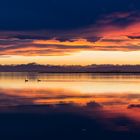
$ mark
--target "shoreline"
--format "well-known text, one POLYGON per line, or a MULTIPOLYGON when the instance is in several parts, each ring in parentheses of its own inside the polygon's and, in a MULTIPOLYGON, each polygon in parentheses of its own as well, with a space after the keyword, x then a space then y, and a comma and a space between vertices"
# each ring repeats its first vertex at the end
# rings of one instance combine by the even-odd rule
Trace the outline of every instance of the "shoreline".
POLYGON ((113 74, 118 75, 129 75, 127 74, 134 75, 140 75, 140 72, 45 72, 31 71, 0 71, 0 73, 31 73, 46 74, 102 74, 100 75, 105 74, 109 75, 108 74, 110 75, 111 74, 115 75, 113 74))

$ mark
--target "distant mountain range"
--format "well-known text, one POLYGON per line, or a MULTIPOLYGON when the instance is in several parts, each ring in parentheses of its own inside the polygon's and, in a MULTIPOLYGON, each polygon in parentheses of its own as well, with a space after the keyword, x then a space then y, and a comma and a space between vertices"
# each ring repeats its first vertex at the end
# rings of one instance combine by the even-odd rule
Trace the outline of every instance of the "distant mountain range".
POLYGON ((140 65, 105 65, 98 65, 94 64, 85 66, 75 65, 43 65, 38 64, 34 63, 29 63, 29 64, 11 65, 0 65, 0 72, 33 72, 50 73, 140 73, 140 65))

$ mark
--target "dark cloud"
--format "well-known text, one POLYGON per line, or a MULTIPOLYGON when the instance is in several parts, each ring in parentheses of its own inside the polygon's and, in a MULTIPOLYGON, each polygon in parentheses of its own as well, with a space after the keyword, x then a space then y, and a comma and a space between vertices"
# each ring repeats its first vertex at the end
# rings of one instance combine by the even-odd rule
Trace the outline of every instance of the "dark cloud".
POLYGON ((113 42, 118 43, 126 41, 123 39, 101 39, 101 41, 106 42, 113 42))
POLYGON ((56 40, 63 42, 67 41, 72 42, 73 42, 77 39, 76 38, 64 37, 55 37, 56 40))
POLYGON ((129 106, 128 104, 128 109, 139 108, 140 108, 140 104, 130 104, 129 106))
POLYGON ((135 22, 140 21, 139 19, 140 13, 137 11, 138 12, 134 11, 125 11, 123 12, 116 12, 106 15, 102 16, 102 20, 101 18, 98 22, 102 27, 102 25, 106 25, 110 24, 111 25, 115 25, 120 27, 123 28, 128 26, 135 22))
POLYGON ((128 36, 128 38, 133 39, 140 39, 140 36, 128 36))
POLYGON ((43 35, 45 36, 41 35, 31 35, 25 34, 27 35, 22 34, 24 35, 14 35, 11 37, 23 40, 26 39, 32 39, 33 40, 34 39, 41 40, 39 39, 44 40, 48 40, 54 38, 50 36, 50 37, 43 35))
POLYGON ((103 37, 93 36, 91 37, 85 37, 86 40, 90 42, 94 42, 98 41, 103 37))
POLYGON ((100 104, 95 102, 88 102, 86 105, 86 107, 91 108, 97 108, 95 109, 100 108, 104 107, 100 104))
POLYGON ((24 105, 28 105, 33 104, 33 101, 32 100, 28 98, 28 99, 24 97, 13 95, 8 95, 3 92, 0 92, 0 106, 11 106, 22 105, 20 104, 24 105))

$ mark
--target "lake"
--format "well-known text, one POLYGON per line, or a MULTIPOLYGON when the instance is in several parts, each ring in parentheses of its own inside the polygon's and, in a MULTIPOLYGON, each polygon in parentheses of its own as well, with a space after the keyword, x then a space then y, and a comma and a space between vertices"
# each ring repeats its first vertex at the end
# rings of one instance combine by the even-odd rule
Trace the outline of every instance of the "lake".
POLYGON ((10 138, 24 137, 25 140, 28 136, 31 139, 36 139, 40 138, 43 139, 47 137, 53 139, 59 138, 61 135, 61 139, 65 139, 65 135, 69 139, 77 138, 78 139, 92 139, 90 138, 98 139, 102 139, 104 136, 108 139, 129 139, 139 137, 140 133, 140 75, 130 75, 126 74, 122 75, 108 74, 68 74, 28 73, 20 73, 0 72, 0 125, 1 123, 0 130, 1 131, 0 136, 10 138))

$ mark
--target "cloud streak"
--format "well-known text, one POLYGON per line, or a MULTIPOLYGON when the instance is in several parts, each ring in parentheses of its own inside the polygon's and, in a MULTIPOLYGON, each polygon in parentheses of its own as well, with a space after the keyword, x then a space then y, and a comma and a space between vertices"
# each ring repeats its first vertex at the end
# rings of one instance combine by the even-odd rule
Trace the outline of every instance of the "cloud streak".
POLYGON ((69 31, 67 30, 63 31, 51 30, 29 31, 0 31, 0 55, 11 55, 32 56, 59 56, 68 55, 72 53, 83 51, 139 51, 140 49, 140 32, 139 30, 140 26, 140 22, 138 18, 138 13, 134 12, 118 12, 107 15, 106 15, 100 19, 95 24, 91 26, 78 29, 69 31), (126 23, 128 24, 123 24, 122 21, 126 23))

